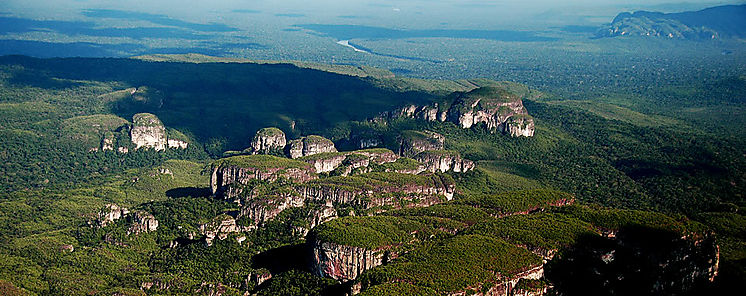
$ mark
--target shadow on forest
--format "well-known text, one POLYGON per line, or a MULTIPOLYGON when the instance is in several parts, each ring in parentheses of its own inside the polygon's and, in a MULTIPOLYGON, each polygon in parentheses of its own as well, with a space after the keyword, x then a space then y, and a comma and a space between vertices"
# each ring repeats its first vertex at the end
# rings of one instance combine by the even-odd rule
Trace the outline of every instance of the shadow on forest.
POLYGON ((40 86, 61 87, 52 83, 50 79, 55 80, 116 82, 132 87, 145 86, 163 95, 163 103, 158 105, 133 104, 126 99, 115 102, 110 106, 113 112, 129 120, 134 113, 147 112, 156 114, 166 126, 194 135, 199 142, 217 144, 216 151, 239 150, 247 147, 254 133, 262 127, 275 126, 283 129, 291 137, 317 132, 351 120, 363 120, 406 103, 421 104, 434 100, 434 95, 417 92, 398 92, 378 87, 368 79, 296 67, 290 64, 160 63, 129 59, 97 58, 62 58, 44 60, 19 56, 0 57, 0 65, 20 66, 40 75, 36 80, 28 77, 15 77, 13 83, 40 86))
POLYGON ((184 187, 176 188, 166 191, 166 195, 171 198, 194 197, 207 197, 211 195, 211 191, 210 188, 184 187))
POLYGON ((618 231, 615 238, 608 238, 590 234, 580 237, 573 246, 558 255, 546 265, 546 278, 554 284, 557 291, 564 295, 698 295, 696 291, 701 291, 711 286, 703 274, 695 275, 711 266, 717 252, 714 238, 707 238, 698 244, 691 240, 681 239, 681 235, 675 232, 638 226, 627 226, 618 231))

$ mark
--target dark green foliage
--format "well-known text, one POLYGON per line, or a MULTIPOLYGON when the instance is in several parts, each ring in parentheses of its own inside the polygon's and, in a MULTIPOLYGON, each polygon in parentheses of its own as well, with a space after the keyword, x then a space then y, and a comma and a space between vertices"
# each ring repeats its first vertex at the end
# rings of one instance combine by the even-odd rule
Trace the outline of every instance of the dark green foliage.
POLYGON ((312 234, 319 242, 329 242, 341 245, 346 245, 371 249, 375 249, 385 247, 394 247, 411 241, 419 237, 427 237, 427 234, 432 233, 433 229, 428 225, 423 223, 398 217, 384 216, 375 216, 371 217, 345 217, 333 220, 313 229, 312 234))
POLYGON ((467 230, 466 233, 480 234, 487 236, 498 237, 519 245, 546 250, 558 249, 572 245, 579 236, 590 233, 596 233, 591 224, 572 217, 553 213, 541 213, 532 215, 518 215, 506 217, 498 220, 491 220, 477 224, 467 230))
POLYGON ((391 264, 377 267, 363 274, 360 280, 363 284, 364 289, 369 286, 393 282, 407 282, 418 286, 430 288, 442 294, 467 290, 481 291, 480 287, 485 287, 500 281, 500 274, 509 274, 518 272, 541 263, 541 258, 522 248, 517 247, 498 239, 477 235, 462 235, 436 242, 426 243, 422 246, 413 250, 391 264))
POLYGON ((564 192, 552 190, 542 190, 523 190, 487 195, 465 196, 456 200, 454 203, 468 205, 483 209, 493 215, 502 215, 530 211, 549 207, 554 204, 569 202, 575 198, 571 195, 564 192))
POLYGON ((332 279, 322 278, 307 272, 294 270, 287 271, 274 276, 261 286, 256 295, 261 296, 276 296, 293 295, 306 296, 329 295, 330 289, 338 283, 332 279))

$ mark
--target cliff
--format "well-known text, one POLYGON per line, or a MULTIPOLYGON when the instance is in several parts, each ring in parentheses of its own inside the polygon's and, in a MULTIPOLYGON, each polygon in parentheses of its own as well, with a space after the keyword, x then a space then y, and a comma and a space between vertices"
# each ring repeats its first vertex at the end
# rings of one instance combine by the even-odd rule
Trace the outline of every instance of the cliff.
POLYGON ((288 155, 293 159, 316 154, 320 153, 331 152, 337 152, 333 142, 323 137, 314 135, 303 137, 289 142, 286 148, 288 151, 288 155))
POLYGON ((285 135, 283 131, 277 128, 271 127, 263 128, 258 131, 257 132, 251 142, 251 150, 252 154, 280 154, 283 150, 287 143, 285 135))
POLYGON ((128 224, 131 224, 127 231, 128 235, 133 234, 137 235, 143 233, 152 232, 157 230, 159 226, 159 223, 153 215, 144 211, 136 210, 131 211, 127 208, 121 207, 115 204, 107 204, 103 209, 98 212, 95 221, 89 222, 90 225, 101 228, 106 227, 121 219, 125 219, 128 224))
POLYGON ((382 164, 396 161, 399 157, 390 150, 381 148, 369 149, 346 152, 329 152, 316 154, 299 158, 298 160, 311 164, 315 169, 316 173, 325 173, 337 170, 339 175, 345 176, 350 174, 353 170, 361 168, 366 168, 372 164, 382 164))
POLYGON ((457 92, 446 98, 445 102, 428 106, 417 106, 411 105, 392 111, 381 114, 373 121, 384 121, 388 119, 403 118, 410 118, 428 121, 444 122, 448 121, 456 124, 463 128, 469 128, 473 126, 483 124, 489 131, 507 133, 513 136, 533 136, 534 130, 533 118, 528 115, 520 96, 501 87, 481 87, 465 93, 457 92), (523 115, 519 120, 509 121, 512 116, 523 115))
MULTIPOLYGON (((303 184, 296 184, 274 189, 268 193, 250 197, 246 199, 238 217, 251 219, 254 226, 260 226, 273 219, 286 209, 303 207, 307 205, 314 204, 319 206, 308 211, 307 221, 310 228, 338 217, 334 205, 354 205, 361 209, 368 209, 372 211, 380 211, 384 208, 422 207, 439 203, 452 198, 455 191, 455 182, 449 176, 432 174, 426 175, 410 175, 394 173, 369 173, 355 176, 341 177, 331 177, 309 181, 303 184)), ((300 233, 305 233, 308 229, 299 229, 300 233)))
MULTIPOLYGON (((180 149, 185 149, 189 146, 184 135, 174 130, 169 133, 158 117, 149 113, 138 113, 133 116, 132 125, 130 132, 130 141, 135 145, 135 149, 146 148, 153 149, 157 151, 161 151, 167 148, 180 149)), ((127 147, 119 147, 118 152, 127 153, 127 147)), ((105 137, 104 143, 108 143, 105 137)))
POLYGON ((167 141, 166 130, 163 124, 155 115, 147 113, 138 113, 133 116, 132 123, 132 127, 130 131, 131 135, 131 141, 136 147, 136 149, 145 148, 150 148, 158 151, 167 149, 167 141))
POLYGON ((443 135, 429 131, 417 131, 410 130, 406 131, 403 131, 399 137, 399 155, 407 157, 412 157, 423 151, 438 150, 442 150, 444 147, 445 138, 443 135))
POLYGON ((471 160, 463 159, 459 153, 455 151, 441 150, 436 151, 427 151, 417 154, 414 159, 422 163, 424 170, 432 172, 444 172, 448 171, 459 172, 466 172, 474 169, 475 165, 471 160))
POLYGON ((251 182, 251 180, 274 181, 283 178, 296 182, 306 182, 317 177, 313 168, 307 163, 295 160, 279 157, 267 155, 244 155, 225 158, 213 162, 211 166, 211 174, 210 185, 212 194, 228 199, 241 195, 242 190, 241 185, 245 185, 251 182))
POLYGON ((200 225, 199 229, 201 234, 204 236, 205 243, 209 246, 211 246, 214 240, 217 239, 222 240, 227 238, 230 234, 242 232, 246 230, 242 227, 240 227, 236 224, 236 220, 232 217, 224 214, 218 216, 214 218, 209 222, 205 224, 200 225))
POLYGON ((385 249, 377 250, 371 250, 358 247, 342 245, 326 242, 320 242, 316 240, 311 240, 312 258, 315 263, 312 267, 312 272, 318 275, 327 277, 344 282, 355 279, 365 271, 383 264, 385 258, 388 259, 389 254, 385 249))

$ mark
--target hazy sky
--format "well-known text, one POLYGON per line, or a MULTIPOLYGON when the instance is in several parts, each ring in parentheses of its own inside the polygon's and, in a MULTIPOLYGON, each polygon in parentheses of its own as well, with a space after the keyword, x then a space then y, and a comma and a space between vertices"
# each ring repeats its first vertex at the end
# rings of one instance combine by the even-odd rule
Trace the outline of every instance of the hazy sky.
POLYGON ((367 24, 401 26, 429 26, 440 23, 460 24, 471 26, 478 24, 493 25, 519 23, 548 22, 568 21, 573 22, 573 15, 578 17, 577 22, 606 22, 619 12, 631 10, 646 9, 668 11, 697 9, 723 4, 746 3, 746 0, 736 1, 617 0, 531 0, 509 1, 477 0, 214 0, 210 1, 202 0, 0 0, 0 12, 24 17, 50 19, 85 18, 79 13, 83 9, 113 9, 153 13, 200 22, 236 22, 235 10, 256 11, 266 16, 293 14, 308 17, 305 22, 344 22, 338 16, 357 16, 360 24, 367 24), (690 3, 687 5, 659 5, 668 3, 690 3), (368 23, 363 18, 369 18, 368 23))

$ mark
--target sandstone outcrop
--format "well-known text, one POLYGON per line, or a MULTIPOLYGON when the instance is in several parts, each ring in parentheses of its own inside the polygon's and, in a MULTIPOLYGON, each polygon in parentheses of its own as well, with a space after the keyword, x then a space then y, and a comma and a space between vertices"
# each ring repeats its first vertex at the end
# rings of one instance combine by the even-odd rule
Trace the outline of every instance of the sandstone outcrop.
POLYGON ((532 136, 534 132, 533 118, 528 115, 520 96, 510 92, 504 88, 492 87, 481 87, 465 93, 457 92, 447 98, 445 103, 422 106, 409 105, 399 109, 381 114, 373 121, 384 121, 388 119, 403 118, 410 118, 428 121, 452 122, 463 128, 469 128, 482 123, 489 131, 507 133, 513 136, 532 136), (510 121, 510 117, 521 115, 520 120, 510 121))
POLYGON ((167 146, 168 148, 179 149, 185 149, 188 147, 188 143, 184 141, 173 139, 168 139, 167 142, 167 146))
POLYGON ((134 211, 129 215, 128 219, 132 220, 133 225, 128 229, 128 234, 133 234, 137 235, 143 233, 152 232, 158 230, 159 223, 152 214, 142 211, 134 211))
POLYGON ((138 113, 133 116, 133 125, 130 131, 131 135, 131 140, 137 149, 144 148, 150 148, 158 151, 167 149, 167 139, 166 130, 163 124, 155 115, 147 113, 138 113))
POLYGON ((279 157, 267 155, 242 155, 221 159, 215 162, 211 166, 212 173, 210 182, 212 194, 228 199, 238 196, 242 192, 241 185, 245 185, 255 179, 265 181, 275 181, 280 178, 284 178, 297 182, 305 182, 310 180, 316 178, 313 168, 307 163, 295 160, 279 157))
POLYGON ((399 138, 399 155, 407 157, 412 157, 423 151, 438 150, 444 149, 445 138, 443 135, 429 131, 416 131, 411 130, 402 132, 399 138))
POLYGON ((277 128, 271 127, 263 128, 258 131, 257 132, 252 140, 251 145, 251 154, 281 154, 283 150, 287 143, 285 135, 283 131, 277 128))
MULTIPOLYGON (((148 113, 138 113, 133 116, 132 122, 132 126, 130 130, 130 140, 135 145, 135 149, 146 148, 153 149, 157 151, 161 151, 167 148, 178 149, 186 149, 189 143, 178 137, 170 137, 164 125, 156 115, 148 113)), ((175 134, 180 135, 182 134, 172 130, 175 134)))
POLYGON ((116 139, 114 134, 110 131, 105 133, 104 134, 101 145, 101 151, 113 151, 116 139))
POLYGON ((126 234, 133 234, 137 235, 143 233, 155 231, 158 229, 159 223, 153 215, 144 211, 136 210, 131 211, 127 208, 121 207, 115 204, 107 204, 102 210, 98 212, 96 220, 88 223, 96 227, 103 228, 116 222, 117 220, 124 219, 130 224, 131 224, 126 234))
POLYGON ((304 207, 306 199, 292 192, 286 194, 274 196, 266 196, 249 199, 239 213, 239 217, 251 219, 255 226, 261 226, 273 219, 283 211, 288 208, 304 207))
POLYGON ((219 215, 209 222, 200 226, 200 232, 204 237, 205 242, 210 247, 215 239, 223 240, 227 238, 230 234, 236 233, 244 231, 244 229, 236 224, 236 220, 232 217, 227 215, 219 215))
POLYGON ((356 279, 362 272, 377 266, 382 265, 389 255, 385 249, 379 250, 371 250, 363 248, 343 245, 327 242, 321 242, 311 239, 313 256, 313 272, 318 275, 327 277, 344 282, 356 279))
POLYGON ((102 210, 98 212, 96 222, 95 220, 97 226, 102 228, 107 226, 119 219, 124 217, 130 213, 129 209, 121 207, 115 204, 107 204, 102 210))
POLYGON ((293 140, 288 143, 287 148, 289 156, 293 159, 316 154, 320 153, 331 152, 338 152, 334 145, 332 141, 323 137, 315 135, 308 136, 293 140))
POLYGON ((306 162, 312 165, 317 173, 325 173, 334 171, 338 169, 342 168, 338 175, 349 175, 355 169, 368 167, 371 164, 382 164, 396 161, 399 157, 390 150, 381 148, 376 148, 346 152, 333 152, 321 153, 309 156, 302 157, 297 160, 306 162))
POLYGON ((473 161, 467 159, 463 159, 459 153, 455 151, 443 150, 436 150, 434 151, 427 151, 417 154, 414 159, 422 163, 424 171, 437 172, 444 172, 448 171, 459 172, 466 172, 474 169, 475 165, 473 161))
POLYGON ((302 184, 296 184, 274 189, 270 194, 246 197, 238 217, 242 219, 249 219, 253 222, 252 226, 259 227, 270 221, 289 208, 298 208, 306 206, 310 206, 305 215, 309 226, 295 229, 296 233, 304 236, 310 228, 338 217, 338 213, 334 205, 353 205, 365 209, 370 209, 375 212, 387 208, 420 207, 436 204, 452 198, 455 191, 455 181, 447 175, 434 174, 413 176, 395 173, 370 173, 357 176, 347 177, 331 177, 322 179, 312 180, 302 184))

